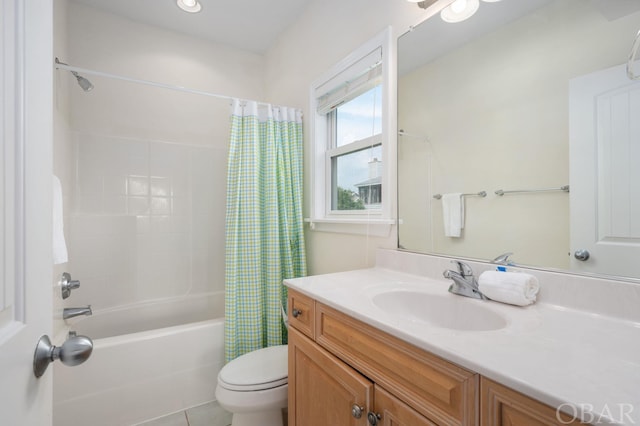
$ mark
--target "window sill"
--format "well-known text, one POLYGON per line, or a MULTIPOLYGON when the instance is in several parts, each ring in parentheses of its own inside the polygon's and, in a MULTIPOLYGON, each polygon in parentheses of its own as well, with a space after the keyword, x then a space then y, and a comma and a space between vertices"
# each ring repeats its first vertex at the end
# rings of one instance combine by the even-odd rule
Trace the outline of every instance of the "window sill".
POLYGON ((311 218, 305 218, 303 221, 308 222, 312 231, 362 235, 366 235, 380 237, 389 237, 392 228, 396 223, 396 219, 362 218, 321 218, 317 219, 311 218))

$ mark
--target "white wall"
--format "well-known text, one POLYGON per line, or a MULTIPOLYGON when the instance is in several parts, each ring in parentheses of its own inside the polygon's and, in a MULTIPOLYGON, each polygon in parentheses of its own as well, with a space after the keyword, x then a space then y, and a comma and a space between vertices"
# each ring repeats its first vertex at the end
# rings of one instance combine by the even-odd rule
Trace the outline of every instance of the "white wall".
MULTIPOLYGON (((229 101, 88 75, 95 87, 90 93, 82 92, 69 72, 57 71, 58 78, 67 80, 71 101, 69 127, 73 149, 72 198, 69 203, 70 217, 68 241, 73 270, 68 271, 83 284, 65 303, 68 307, 91 303, 96 310, 145 300, 222 290, 224 286, 224 227, 229 110, 229 101)), ((68 52, 56 53, 62 61, 78 67, 211 92, 253 99, 263 99, 263 57, 132 21, 70 1, 67 18, 68 52)))
MULTIPOLYGON (((295 24, 280 36, 279 40, 266 54, 266 98, 273 102, 304 108, 306 118, 310 117, 309 108, 309 87, 313 81, 356 48, 391 25, 396 37, 425 18, 427 12, 404 0, 314 0, 295 24)), ((395 248, 397 239, 395 228, 387 238, 318 232, 310 231, 307 225, 306 234, 309 274, 315 274, 353 269, 371 266, 375 263, 375 251, 376 247, 395 248)), ((305 121, 305 217, 309 217, 310 195, 310 162, 311 142, 308 121, 305 121)))

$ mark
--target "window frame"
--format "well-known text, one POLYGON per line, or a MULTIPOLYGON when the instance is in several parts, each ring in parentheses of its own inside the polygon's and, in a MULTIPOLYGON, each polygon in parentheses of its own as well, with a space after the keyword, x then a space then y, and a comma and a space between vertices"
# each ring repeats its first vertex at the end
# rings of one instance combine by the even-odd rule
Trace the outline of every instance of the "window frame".
POLYGON ((394 119, 396 113, 395 64, 396 53, 392 38, 392 28, 388 28, 358 48, 312 83, 310 89, 311 145, 312 149, 311 174, 311 205, 310 218, 306 219, 314 230, 374 235, 382 236, 390 234, 391 226, 395 225, 396 169, 396 155, 397 125, 394 119), (332 146, 334 137, 330 132, 332 119, 335 123, 335 111, 323 114, 318 112, 319 88, 329 92, 345 82, 340 81, 341 74, 357 69, 358 63, 378 49, 381 51, 381 133, 340 147, 332 146), (332 184, 332 159, 338 153, 356 152, 354 147, 367 148, 380 143, 382 154, 382 194, 380 209, 348 210, 331 210, 332 184), (374 139, 379 140, 372 145, 374 139))

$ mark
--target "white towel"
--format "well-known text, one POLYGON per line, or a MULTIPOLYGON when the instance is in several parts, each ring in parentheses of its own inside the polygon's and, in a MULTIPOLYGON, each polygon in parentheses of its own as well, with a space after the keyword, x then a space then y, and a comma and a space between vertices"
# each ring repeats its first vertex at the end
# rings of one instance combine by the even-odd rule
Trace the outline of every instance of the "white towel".
POLYGON ((484 271, 478 279, 479 291, 490 299, 500 302, 521 306, 526 306, 534 303, 539 289, 538 279, 534 276, 530 274, 518 272, 484 271))
POLYGON ((61 182, 57 176, 53 175, 52 183, 53 182, 52 192, 53 198, 52 202, 53 222, 53 264, 59 264, 68 262, 68 254, 64 236, 63 223, 63 204, 61 182))
POLYGON ((442 194, 443 219, 444 223, 444 234, 448 237, 461 237, 461 231, 464 227, 464 199, 461 193, 442 194))

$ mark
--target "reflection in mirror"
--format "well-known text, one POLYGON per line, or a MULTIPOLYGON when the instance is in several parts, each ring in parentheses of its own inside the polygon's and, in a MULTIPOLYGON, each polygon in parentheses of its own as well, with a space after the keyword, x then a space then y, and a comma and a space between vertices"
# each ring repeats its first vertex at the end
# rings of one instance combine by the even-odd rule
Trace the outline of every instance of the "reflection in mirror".
POLYGON ((477 13, 463 23, 447 24, 437 14, 400 38, 398 66, 398 169, 399 247, 407 250, 489 261, 504 252, 515 253, 509 260, 516 264, 581 272, 640 278, 640 167, 635 166, 640 158, 640 82, 626 78, 626 63, 634 38, 640 27, 640 1, 610 0, 506 0, 494 3, 482 3, 477 13), (487 197, 463 196, 459 206, 448 197, 434 198, 435 194, 475 194, 486 190, 487 197), (444 229, 460 215, 461 237, 446 236, 444 229))

